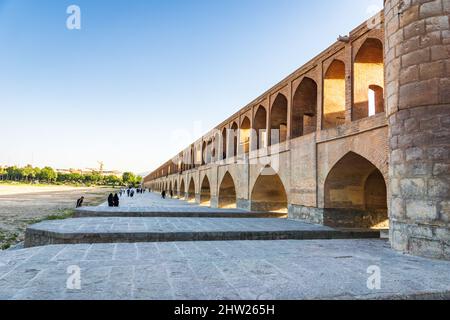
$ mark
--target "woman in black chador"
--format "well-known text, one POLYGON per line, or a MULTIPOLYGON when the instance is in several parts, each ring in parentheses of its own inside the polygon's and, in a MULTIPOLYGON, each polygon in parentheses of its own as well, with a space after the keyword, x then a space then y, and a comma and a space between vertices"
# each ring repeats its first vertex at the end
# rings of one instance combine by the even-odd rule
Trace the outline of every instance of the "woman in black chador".
POLYGON ((113 206, 115 207, 119 207, 119 196, 116 194, 118 193, 116 193, 113 198, 113 206))
POLYGON ((114 205, 114 197, 112 193, 108 196, 108 205, 109 207, 113 207, 114 205))

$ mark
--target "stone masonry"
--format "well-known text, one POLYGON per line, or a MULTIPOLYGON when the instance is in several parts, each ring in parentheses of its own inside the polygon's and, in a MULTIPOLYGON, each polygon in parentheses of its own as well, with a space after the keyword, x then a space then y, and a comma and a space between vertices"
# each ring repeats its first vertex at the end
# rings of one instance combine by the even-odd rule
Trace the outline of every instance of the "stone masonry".
POLYGON ((385 3, 386 37, 386 80, 387 92, 386 103, 389 120, 390 160, 389 176, 391 197, 390 202, 391 235, 392 245, 395 249, 424 256, 450 259, 450 122, 450 29, 449 24, 450 0, 421 1, 417 0, 409 1, 392 0, 385 3))

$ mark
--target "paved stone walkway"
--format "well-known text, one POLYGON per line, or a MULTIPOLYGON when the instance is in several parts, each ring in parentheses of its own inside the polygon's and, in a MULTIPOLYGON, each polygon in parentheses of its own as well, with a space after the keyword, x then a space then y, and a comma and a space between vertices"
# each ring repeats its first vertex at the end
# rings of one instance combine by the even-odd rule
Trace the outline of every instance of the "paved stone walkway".
POLYGON ((0 299, 174 299, 334 299, 429 298, 450 298, 450 262, 429 260, 421 258, 402 255, 391 250, 387 242, 380 240, 321 240, 317 241, 245 241, 223 242, 183 242, 161 243, 70 245, 48 246, 0 253, 0 299), (67 290, 68 267, 75 265, 81 268, 81 290, 67 290), (372 266, 379 266, 381 273, 381 290, 371 290, 367 288, 368 270, 372 266))
MULTIPOLYGON (((323 240, 231 241, 140 242, 148 239, 140 239, 132 243, 125 243, 144 235, 157 233, 177 235, 190 235, 190 239, 203 240, 195 237, 205 231, 217 234, 250 234, 254 232, 277 232, 281 230, 286 234, 298 232, 313 233, 336 232, 329 228, 297 221, 278 219, 164 218, 111 218, 81 218, 62 221, 49 221, 30 227, 38 235, 59 235, 68 239, 79 236, 86 241, 99 242, 89 238, 90 233, 106 238, 118 234, 123 237, 121 243, 73 244, 52 245, 0 252, 0 299, 79 299, 86 300, 109 299, 208 299, 212 300, 251 299, 376 299, 436 298, 450 299, 450 262, 431 260, 399 254, 390 249, 389 244, 382 240, 323 240), (381 272, 381 289, 369 289, 366 283, 374 270, 381 272), (81 289, 68 288, 70 272, 79 268, 81 289)), ((140 198, 122 200, 123 209, 130 211, 161 206, 161 202, 156 195, 145 195, 140 198)), ((176 200, 169 200, 162 205, 170 212, 182 207, 196 212, 199 207, 176 200)))
POLYGON ((51 244, 86 243, 142 242, 192 241, 223 240, 264 240, 297 239, 368 238, 379 238, 379 232, 375 231, 360 232, 335 230, 331 228, 307 223, 301 221, 282 219, 243 219, 205 218, 119 218, 82 218, 42 222, 29 227, 26 233, 25 246, 30 247, 51 244))
POLYGON ((97 207, 86 207, 82 209, 94 211, 101 209, 111 211, 120 210, 124 212, 129 211, 150 210, 148 211, 161 210, 166 211, 181 210, 196 211, 200 210, 205 211, 221 211, 225 212, 229 211, 236 212, 245 212, 244 210, 236 209, 212 209, 206 206, 199 206, 194 203, 191 203, 183 200, 167 198, 163 200, 159 194, 146 192, 145 194, 136 194, 133 198, 123 195, 120 199, 120 208, 110 208, 106 202, 97 207))
POLYGON ((76 211, 75 217, 210 217, 233 218, 275 218, 286 217, 286 214, 278 213, 271 213, 249 212, 239 209, 229 209, 211 208, 207 206, 202 206, 182 200, 176 199, 162 199, 160 195, 153 193, 147 193, 143 194, 138 194, 131 198, 124 195, 120 199, 120 208, 108 207, 106 202, 99 206, 95 207, 85 207, 81 208, 76 211))

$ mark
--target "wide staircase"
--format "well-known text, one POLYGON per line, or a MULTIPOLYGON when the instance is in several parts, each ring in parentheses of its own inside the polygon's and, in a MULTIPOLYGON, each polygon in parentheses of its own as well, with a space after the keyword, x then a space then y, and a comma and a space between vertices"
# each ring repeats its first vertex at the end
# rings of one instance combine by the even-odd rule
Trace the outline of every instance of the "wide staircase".
POLYGON ((380 231, 373 230, 335 229, 302 221, 286 219, 286 214, 266 212, 248 212, 236 209, 216 209, 200 206, 175 199, 161 199, 156 193, 138 194, 132 198, 125 196, 121 197, 121 204, 119 208, 111 208, 105 205, 83 208, 76 211, 75 218, 66 220, 46 221, 28 227, 25 240, 25 247, 31 247, 55 244, 106 243, 172 242, 183 241, 221 241, 244 240, 299 240, 380 238, 380 231))

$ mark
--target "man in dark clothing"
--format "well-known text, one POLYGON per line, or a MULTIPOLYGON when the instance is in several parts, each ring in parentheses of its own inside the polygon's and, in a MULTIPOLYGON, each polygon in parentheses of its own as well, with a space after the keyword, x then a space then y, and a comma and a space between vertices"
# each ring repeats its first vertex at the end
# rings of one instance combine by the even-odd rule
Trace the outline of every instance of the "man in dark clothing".
POLYGON ((113 198, 113 206, 115 207, 119 207, 119 198, 117 194, 118 193, 116 193, 113 198))
POLYGON ((108 205, 109 207, 113 207, 114 205, 114 197, 112 193, 108 196, 108 205))
POLYGON ((163 190, 161 196, 162 194, 162 198, 165 199, 166 197, 166 192, 167 191, 163 190))
POLYGON ((83 195, 81 198, 77 200, 76 208, 78 208, 82 207, 84 199, 83 195))
POLYGON ((130 189, 127 189, 127 196, 130 197, 130 189))

